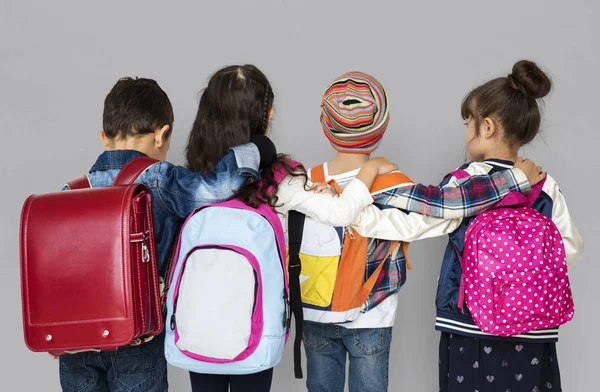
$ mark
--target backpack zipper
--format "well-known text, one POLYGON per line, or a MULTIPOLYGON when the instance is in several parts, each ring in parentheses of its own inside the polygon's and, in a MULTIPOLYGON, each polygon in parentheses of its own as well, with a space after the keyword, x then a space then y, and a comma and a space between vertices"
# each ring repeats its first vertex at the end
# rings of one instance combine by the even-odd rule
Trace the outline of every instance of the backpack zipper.
POLYGON ((496 305, 496 307, 494 313, 496 317, 500 316, 502 314, 500 314, 502 310, 505 300, 506 296, 506 293, 504 292, 504 288, 507 286, 501 286, 500 289, 500 293, 499 297, 500 297, 496 305))

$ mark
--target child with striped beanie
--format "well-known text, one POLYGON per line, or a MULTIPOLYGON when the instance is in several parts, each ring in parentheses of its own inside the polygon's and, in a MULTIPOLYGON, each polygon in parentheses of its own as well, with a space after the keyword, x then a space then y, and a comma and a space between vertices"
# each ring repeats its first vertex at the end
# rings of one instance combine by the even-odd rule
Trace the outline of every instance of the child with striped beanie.
POLYGON ((345 153, 370 154, 378 147, 389 123, 389 113, 386 93, 380 82, 372 76, 361 72, 350 72, 342 75, 329 85, 323 96, 322 103, 321 123, 326 136, 337 151, 345 153))
MULTIPOLYGON (((348 376, 350 392, 386 392, 388 384, 388 367, 392 329, 397 303, 396 292, 403 281, 403 249, 395 250, 392 258, 389 251, 396 248, 397 242, 364 238, 352 228, 333 228, 313 222, 307 217, 300 254, 302 265, 302 292, 304 316, 304 343, 307 360, 307 387, 309 392, 336 392, 344 390, 347 357, 350 363, 348 376), (389 259, 380 272, 382 278, 371 288, 361 287, 363 277, 373 274, 373 267, 381 264, 382 258, 389 259), (357 287, 369 295, 364 304, 358 304, 362 299, 348 301, 344 299, 356 297, 349 287, 357 287), (334 263, 329 260, 335 255, 340 259, 334 263)), ((327 88, 323 95, 320 120, 324 134, 337 152, 332 159, 310 169, 307 174, 314 183, 329 183, 339 194, 350 183, 380 144, 389 122, 389 111, 386 92, 382 84, 374 77, 362 72, 348 72, 336 78, 327 88)), ((413 184, 409 178, 398 172, 379 179, 377 187, 383 189, 402 184, 413 184)), ((368 219, 373 226, 377 219, 368 219)), ((372 185, 370 193, 378 192, 372 185)), ((372 211, 375 218, 380 215, 372 211)))
MULTIPOLYGON (((301 288, 303 312, 303 338, 307 362, 307 392, 343 392, 346 382, 346 364, 348 360, 348 388, 350 392, 384 392, 388 391, 390 346, 398 301, 398 292, 406 280, 408 242, 452 233, 460 224, 460 220, 443 220, 438 217, 453 218, 476 214, 495 203, 510 191, 528 189, 527 177, 519 169, 502 178, 491 176, 473 177, 468 181, 444 188, 414 184, 410 178, 398 171, 377 177, 369 189, 376 205, 367 207, 351 227, 331 227, 309 217, 305 219, 298 253, 301 261, 301 288), (500 192, 480 192, 483 188, 493 190, 502 188, 500 192), (415 214, 408 211, 426 213, 433 216, 415 214), (393 208, 379 209, 383 205, 393 208)), ((322 99, 321 123, 325 135, 337 153, 332 159, 310 169, 307 174, 314 183, 328 184, 339 194, 352 181, 380 144, 389 122, 389 109, 385 89, 375 77, 361 72, 348 72, 335 79, 327 88, 322 99)), ((532 170, 536 177, 540 170, 532 170)))

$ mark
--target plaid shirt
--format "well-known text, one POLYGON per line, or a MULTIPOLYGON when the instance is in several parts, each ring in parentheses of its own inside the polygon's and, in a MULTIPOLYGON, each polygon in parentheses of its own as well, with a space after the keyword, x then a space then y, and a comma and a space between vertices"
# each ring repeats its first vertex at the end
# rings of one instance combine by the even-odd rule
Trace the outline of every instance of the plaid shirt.
MULTIPOLYGON (((511 191, 530 192, 531 188, 523 172, 519 170, 507 170, 489 175, 474 176, 460 179, 449 173, 443 180, 444 187, 408 184, 383 191, 373 195, 376 205, 380 208, 398 208, 403 210, 447 219, 462 218, 476 215, 486 210, 499 201, 511 191)), ((407 268, 407 261, 401 246, 384 262, 375 285, 363 307, 363 313, 371 310, 391 295, 398 292, 406 280, 407 268)), ((364 282, 373 274, 388 252, 392 242, 379 239, 371 239, 369 244, 367 265, 364 278, 364 282)))
MULTIPOLYGON (((402 286, 406 281, 407 273, 407 265, 403 250, 400 246, 397 253, 392 253, 385 261, 373 289, 364 304, 362 312, 366 312, 372 309, 382 302, 391 295, 399 291, 402 286)), ((379 239, 371 239, 369 243, 367 264, 364 279, 364 283, 373 274, 382 260, 388 252, 393 242, 379 239)))

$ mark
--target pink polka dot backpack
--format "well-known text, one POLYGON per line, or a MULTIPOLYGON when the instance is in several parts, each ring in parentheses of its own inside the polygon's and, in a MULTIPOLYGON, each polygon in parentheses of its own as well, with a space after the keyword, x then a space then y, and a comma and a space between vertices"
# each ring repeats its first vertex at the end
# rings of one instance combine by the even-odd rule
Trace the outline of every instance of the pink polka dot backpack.
POLYGON ((531 208, 542 189, 545 180, 535 186, 530 194, 526 196, 516 192, 510 194, 492 209, 478 215, 470 225, 465 235, 463 256, 461 260, 463 272, 460 289, 459 307, 462 311, 465 303, 478 327, 485 333, 506 337, 536 330, 552 328, 569 322, 574 317, 574 306, 567 269, 565 248, 560 234, 552 219, 531 208))

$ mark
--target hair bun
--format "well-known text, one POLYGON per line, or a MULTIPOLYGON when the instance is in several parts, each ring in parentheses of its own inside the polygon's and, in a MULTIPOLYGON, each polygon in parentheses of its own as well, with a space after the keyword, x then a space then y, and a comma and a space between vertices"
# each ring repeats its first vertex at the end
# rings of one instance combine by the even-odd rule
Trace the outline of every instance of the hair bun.
POLYGON ((526 60, 522 60, 513 65, 512 73, 508 75, 508 80, 511 87, 522 92, 525 96, 536 99, 543 98, 551 91, 552 83, 550 79, 534 62, 526 60))

